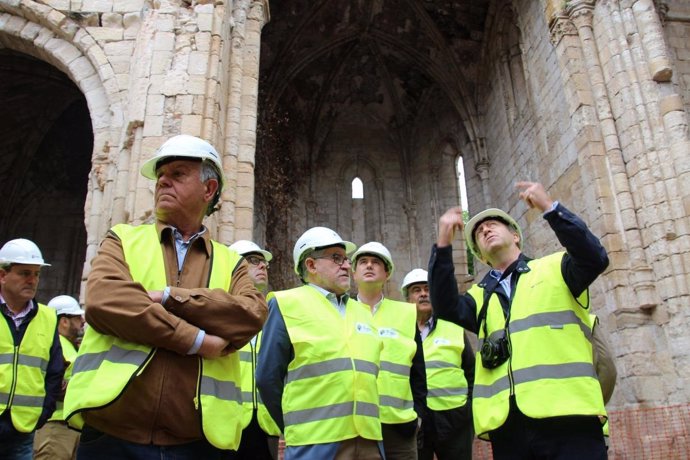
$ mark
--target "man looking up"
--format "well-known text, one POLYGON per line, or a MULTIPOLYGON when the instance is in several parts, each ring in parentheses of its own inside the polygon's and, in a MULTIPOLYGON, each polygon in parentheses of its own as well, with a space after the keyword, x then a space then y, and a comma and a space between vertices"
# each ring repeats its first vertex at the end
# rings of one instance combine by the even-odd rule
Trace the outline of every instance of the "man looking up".
MULTIPOLYGON (((55 460, 69 460, 75 458, 79 440, 79 432, 69 428, 64 420, 63 407, 63 394, 57 402, 56 410, 41 429, 37 430, 34 442, 34 460, 40 459, 55 460)), ((75 298, 67 295, 59 295, 48 302, 48 307, 55 309, 58 317, 58 331, 64 360, 67 365, 64 376, 63 385, 63 391, 70 379, 79 344, 83 335, 84 323, 84 312, 75 298)))
POLYGON ((71 425, 83 428, 78 454, 79 459, 159 458, 208 459, 225 458, 238 447, 241 433, 241 399, 238 351, 261 329, 267 313, 265 299, 255 288, 248 274, 248 264, 234 251, 210 238, 209 231, 202 223, 204 216, 213 212, 225 182, 219 154, 208 142, 192 136, 180 135, 167 140, 141 168, 142 175, 155 181, 155 223, 136 226, 118 224, 109 231, 93 261, 86 288, 86 319, 89 324, 76 360, 65 400, 66 417, 71 425))
POLYGON ((378 242, 369 242, 357 249, 353 256, 353 277, 358 289, 357 300, 369 306, 374 317, 374 321, 383 345, 378 383, 384 452, 387 460, 417 460, 417 430, 426 413, 427 387, 421 338, 416 326, 416 311, 414 305, 406 302, 395 301, 385 297, 383 292, 385 283, 393 274, 394 266, 391 255, 387 248, 378 242))
MULTIPOLYGON (((240 366, 244 413, 242 422, 243 428, 241 441, 235 460, 245 459, 250 460, 274 460, 278 458, 278 446, 280 430, 268 413, 264 405, 260 400, 256 389, 255 374, 258 351, 260 349, 262 332, 260 332, 248 342, 240 351, 240 366)), ((269 282, 268 273, 269 263, 273 258, 272 254, 251 241, 245 240, 239 240, 228 247, 242 255, 249 264, 249 275, 257 289, 265 295, 269 282)))
POLYGON ((55 408, 57 399, 61 393, 64 365, 57 328, 57 318, 55 311, 37 302, 34 297, 38 288, 42 267, 51 265, 44 262, 41 252, 34 242, 26 239, 14 239, 6 243, 0 250, 0 297, 2 316, 0 323, 0 458, 15 460, 32 460, 34 434, 35 430, 42 427, 55 408))
POLYGON ((403 296, 408 302, 415 303, 417 308, 417 323, 423 342, 426 371, 428 418, 424 420, 422 444, 419 450, 419 460, 432 460, 435 454, 438 460, 471 460, 474 435, 471 407, 471 396, 474 379, 475 357, 466 333, 460 326, 434 317, 429 295, 427 270, 417 268, 411 271, 404 277, 401 289, 403 296))
POLYGON ((257 387, 269 413, 283 431, 286 445, 285 460, 304 459, 326 460, 337 459, 382 459, 377 383, 381 345, 369 308, 349 297, 351 263, 347 256, 357 248, 354 244, 344 240, 333 230, 323 227, 312 227, 296 241, 293 252, 294 269, 304 284, 299 288, 269 293, 269 317, 266 323, 257 371, 257 387))
POLYGON ((429 266, 432 303, 440 318, 456 323, 479 335, 479 348, 473 397, 473 410, 475 430, 481 438, 491 440, 494 459, 535 458, 574 458, 603 459, 607 457, 601 423, 606 417, 602 393, 593 364, 588 287, 608 266, 606 251, 582 220, 549 196, 540 183, 518 182, 519 197, 531 207, 540 210, 566 250, 532 260, 522 253, 523 236, 517 222, 504 211, 493 208, 478 213, 464 227, 461 208, 452 208, 440 217, 437 244, 433 247, 429 266), (476 257, 491 267, 489 273, 465 294, 459 294, 455 279, 451 245, 456 231, 464 229, 466 244, 476 257))

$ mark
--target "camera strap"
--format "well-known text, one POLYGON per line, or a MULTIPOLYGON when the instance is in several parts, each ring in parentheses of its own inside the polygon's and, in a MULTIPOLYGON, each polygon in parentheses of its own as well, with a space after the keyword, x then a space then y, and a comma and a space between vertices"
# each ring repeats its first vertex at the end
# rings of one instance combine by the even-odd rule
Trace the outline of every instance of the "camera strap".
MULTIPOLYGON (((490 283, 484 288, 483 304, 478 317, 478 322, 484 333, 484 337, 487 338, 488 336, 486 321, 486 317, 488 310, 488 305, 491 297, 499 286, 502 281, 516 271, 515 269, 520 261, 519 257, 503 272, 499 280, 492 278, 490 283)), ((502 301, 501 303, 502 309, 505 320, 504 330, 507 327, 510 315, 510 303, 514 294, 517 280, 515 279, 511 279, 511 283, 512 287, 510 297, 508 300, 508 309, 504 308, 502 301)))

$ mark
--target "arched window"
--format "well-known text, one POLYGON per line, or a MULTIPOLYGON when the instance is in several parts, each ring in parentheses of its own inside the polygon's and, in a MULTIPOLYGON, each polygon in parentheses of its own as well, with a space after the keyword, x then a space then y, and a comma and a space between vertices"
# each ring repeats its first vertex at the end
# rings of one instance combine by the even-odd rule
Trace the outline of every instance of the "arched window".
POLYGON ((363 199, 364 197, 364 191, 363 184, 362 180, 358 177, 355 177, 352 182, 352 199, 363 199))
POLYGON ((467 192, 465 178, 464 165, 462 156, 458 156, 456 164, 456 168, 458 185, 458 192, 460 204, 464 212, 468 212, 467 192))
MULTIPOLYGON (((459 203, 463 211, 463 220, 466 225, 470 217, 468 206, 467 193, 463 157, 458 155, 456 162, 456 169, 459 201, 459 203)), ((467 252, 467 274, 475 274, 474 261, 472 253, 470 252, 468 247, 467 252)))

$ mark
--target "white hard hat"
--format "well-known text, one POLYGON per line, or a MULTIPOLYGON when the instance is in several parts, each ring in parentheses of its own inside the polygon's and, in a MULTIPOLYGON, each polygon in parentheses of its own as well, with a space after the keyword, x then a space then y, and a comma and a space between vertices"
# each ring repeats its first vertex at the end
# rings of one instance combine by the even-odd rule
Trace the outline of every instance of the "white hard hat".
POLYGON ((299 276, 299 264, 304 254, 310 250, 337 245, 344 245, 347 256, 356 250, 357 246, 353 243, 342 239, 335 231, 325 227, 313 227, 302 234, 295 244, 293 251, 294 270, 299 276))
POLYGON ((57 315, 64 315, 83 316, 85 312, 81 308, 77 300, 71 296, 65 295, 60 295, 53 298, 49 301, 47 305, 53 308, 57 311, 57 315))
POLYGON ((20 238, 8 241, 0 250, 0 264, 21 264, 45 266, 50 266, 50 264, 46 263, 43 258, 41 252, 36 244, 29 240, 20 238))
POLYGON ((403 280, 401 287, 401 292, 404 298, 407 299, 407 289, 410 285, 418 283, 428 283, 428 273, 425 269, 417 268, 406 274, 403 280))
POLYGON ((388 274, 387 279, 391 276, 395 268, 392 259, 392 257, 389 251, 383 244, 373 241, 375 242, 369 242, 359 247, 352 257, 353 263, 353 269, 356 262, 359 257, 367 254, 376 256, 382 259, 385 263, 388 274))
POLYGON ((496 208, 489 208, 477 214, 471 218, 464 228, 464 234, 466 243, 471 252, 480 260, 484 260, 476 243, 474 235, 474 231, 478 224, 486 220, 494 219, 502 222, 513 229, 518 234, 519 238, 518 246, 521 250, 522 248, 523 235, 520 227, 514 219, 508 213, 496 208))
POLYGON ((267 262, 271 261, 273 257, 270 252, 262 249, 255 243, 251 241, 247 240, 239 240, 228 247, 234 250, 238 253, 243 256, 252 253, 260 253, 264 257, 267 262))
POLYGON ((141 174, 145 177, 153 180, 157 179, 156 172, 158 163, 166 158, 177 157, 193 159, 209 160, 216 166, 220 182, 218 191, 222 191, 226 185, 222 165, 219 154, 211 144, 200 138, 190 135, 182 134, 173 137, 169 139, 156 151, 155 155, 144 163, 141 168, 141 174))

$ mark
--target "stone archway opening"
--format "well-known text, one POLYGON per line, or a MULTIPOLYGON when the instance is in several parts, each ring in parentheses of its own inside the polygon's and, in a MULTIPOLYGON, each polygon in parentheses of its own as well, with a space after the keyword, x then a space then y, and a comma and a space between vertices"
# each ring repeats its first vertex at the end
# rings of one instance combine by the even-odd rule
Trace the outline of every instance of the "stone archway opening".
POLYGON ((66 294, 78 297, 86 248, 86 232, 84 224, 84 208, 94 140, 91 120, 85 97, 70 78, 52 65, 28 55, 5 48, 0 49, 0 120, 0 242, 19 237, 31 239, 41 248, 45 260, 53 265, 44 270, 37 297, 39 301, 46 302, 55 295, 66 294))

